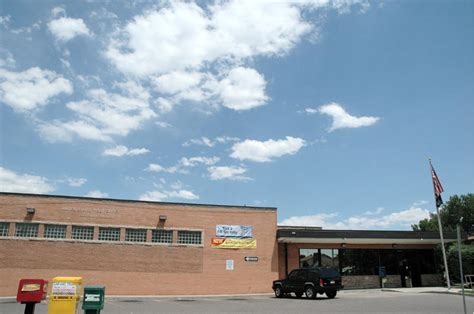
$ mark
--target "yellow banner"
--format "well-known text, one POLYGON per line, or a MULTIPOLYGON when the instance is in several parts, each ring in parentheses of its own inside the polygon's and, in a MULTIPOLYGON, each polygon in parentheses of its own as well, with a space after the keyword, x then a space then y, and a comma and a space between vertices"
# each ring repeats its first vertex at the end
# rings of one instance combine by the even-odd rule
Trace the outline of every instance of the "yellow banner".
POLYGON ((215 248, 232 249, 240 249, 242 248, 253 249, 257 247, 257 243, 256 239, 252 239, 230 238, 212 238, 211 246, 215 248))

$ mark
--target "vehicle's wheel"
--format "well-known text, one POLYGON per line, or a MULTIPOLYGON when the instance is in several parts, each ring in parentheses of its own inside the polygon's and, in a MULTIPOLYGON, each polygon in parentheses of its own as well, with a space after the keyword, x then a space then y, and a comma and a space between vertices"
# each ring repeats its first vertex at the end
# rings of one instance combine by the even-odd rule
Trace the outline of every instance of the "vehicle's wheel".
POLYGON ((284 294, 282 287, 279 285, 278 284, 275 288, 274 293, 275 293, 275 297, 280 298, 281 298, 285 295, 284 294))
POLYGON ((296 294, 295 292, 295 296, 298 298, 301 298, 303 294, 302 292, 298 292, 296 294))
POLYGON ((312 299, 316 298, 317 293, 316 292, 313 286, 307 286, 305 289, 305 293, 307 298, 312 299))
POLYGON ((335 298, 336 294, 337 296, 337 291, 332 291, 334 292, 326 292, 327 297, 330 299, 335 298))

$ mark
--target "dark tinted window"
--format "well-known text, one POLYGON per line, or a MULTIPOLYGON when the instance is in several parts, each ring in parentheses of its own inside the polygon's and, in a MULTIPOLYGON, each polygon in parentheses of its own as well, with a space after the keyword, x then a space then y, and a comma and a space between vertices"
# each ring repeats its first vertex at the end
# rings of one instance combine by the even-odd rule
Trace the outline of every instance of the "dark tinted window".
POLYGON ((370 249, 345 249, 343 250, 339 250, 340 255, 339 253, 341 271, 343 276, 352 275, 378 275, 378 269, 379 265, 378 260, 378 251, 370 249))
POLYGON ((324 278, 335 277, 339 277, 340 275, 338 271, 332 268, 323 268, 319 270, 320 275, 324 278))
POLYGON ((400 274, 399 267, 400 269, 399 263, 399 259, 397 254, 397 250, 385 249, 387 250, 381 250, 379 251, 380 259, 381 266, 384 266, 386 270, 386 274, 389 275, 396 275, 400 274))
POLYGON ((300 280, 309 280, 310 278, 310 272, 308 271, 301 271, 299 276, 300 280))
POLYGON ((292 280, 295 280, 297 277, 299 272, 297 271, 293 271, 289 274, 288 279, 292 280))

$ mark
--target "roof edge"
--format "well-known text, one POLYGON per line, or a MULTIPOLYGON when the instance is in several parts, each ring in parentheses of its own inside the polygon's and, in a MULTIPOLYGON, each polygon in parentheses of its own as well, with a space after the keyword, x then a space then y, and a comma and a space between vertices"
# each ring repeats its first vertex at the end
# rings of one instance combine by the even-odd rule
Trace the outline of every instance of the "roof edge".
POLYGON ((172 205, 183 205, 187 206, 210 207, 239 208, 240 209, 266 210, 277 211, 277 207, 261 207, 257 206, 237 205, 210 204, 196 203, 170 202, 153 201, 135 200, 127 199, 105 198, 98 198, 82 196, 59 195, 49 194, 20 193, 14 192, 0 192, 0 196, 13 196, 34 197, 55 198, 76 199, 94 201, 111 201, 116 202, 139 203, 149 204, 172 205))

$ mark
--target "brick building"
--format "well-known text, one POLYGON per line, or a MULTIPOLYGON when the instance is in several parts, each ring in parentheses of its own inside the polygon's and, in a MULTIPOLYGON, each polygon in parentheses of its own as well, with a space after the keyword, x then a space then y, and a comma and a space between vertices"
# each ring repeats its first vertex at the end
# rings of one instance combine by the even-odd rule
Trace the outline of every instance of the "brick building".
POLYGON ((50 279, 56 276, 82 276, 85 284, 106 284, 107 294, 118 295, 209 294, 254 293, 268 292, 272 282, 278 275, 276 232, 276 208, 265 208, 146 202, 71 197, 0 193, 0 296, 14 295, 20 278, 39 278, 50 279), (224 249, 211 247, 212 238, 216 237, 216 225, 243 225, 252 227, 252 239, 256 240, 256 248, 224 249), (258 256, 258 262, 244 261, 245 256, 258 256))
MULTIPOLYGON (((412 285, 433 285, 442 283, 434 256, 433 246, 439 242, 438 235, 429 233, 366 231, 341 231, 306 228, 277 227, 277 208, 155 202, 12 193, 0 193, 0 296, 15 295, 19 278, 39 278, 50 279, 57 276, 82 276, 85 284, 106 284, 108 295, 164 295, 258 293, 271 292, 271 282, 294 268, 320 265, 338 267, 343 275, 344 284, 348 287, 380 287, 377 271, 377 266, 386 265, 390 286, 405 286, 403 269, 409 265, 412 285)), ((451 234, 446 234, 448 241, 456 238, 451 234)))

